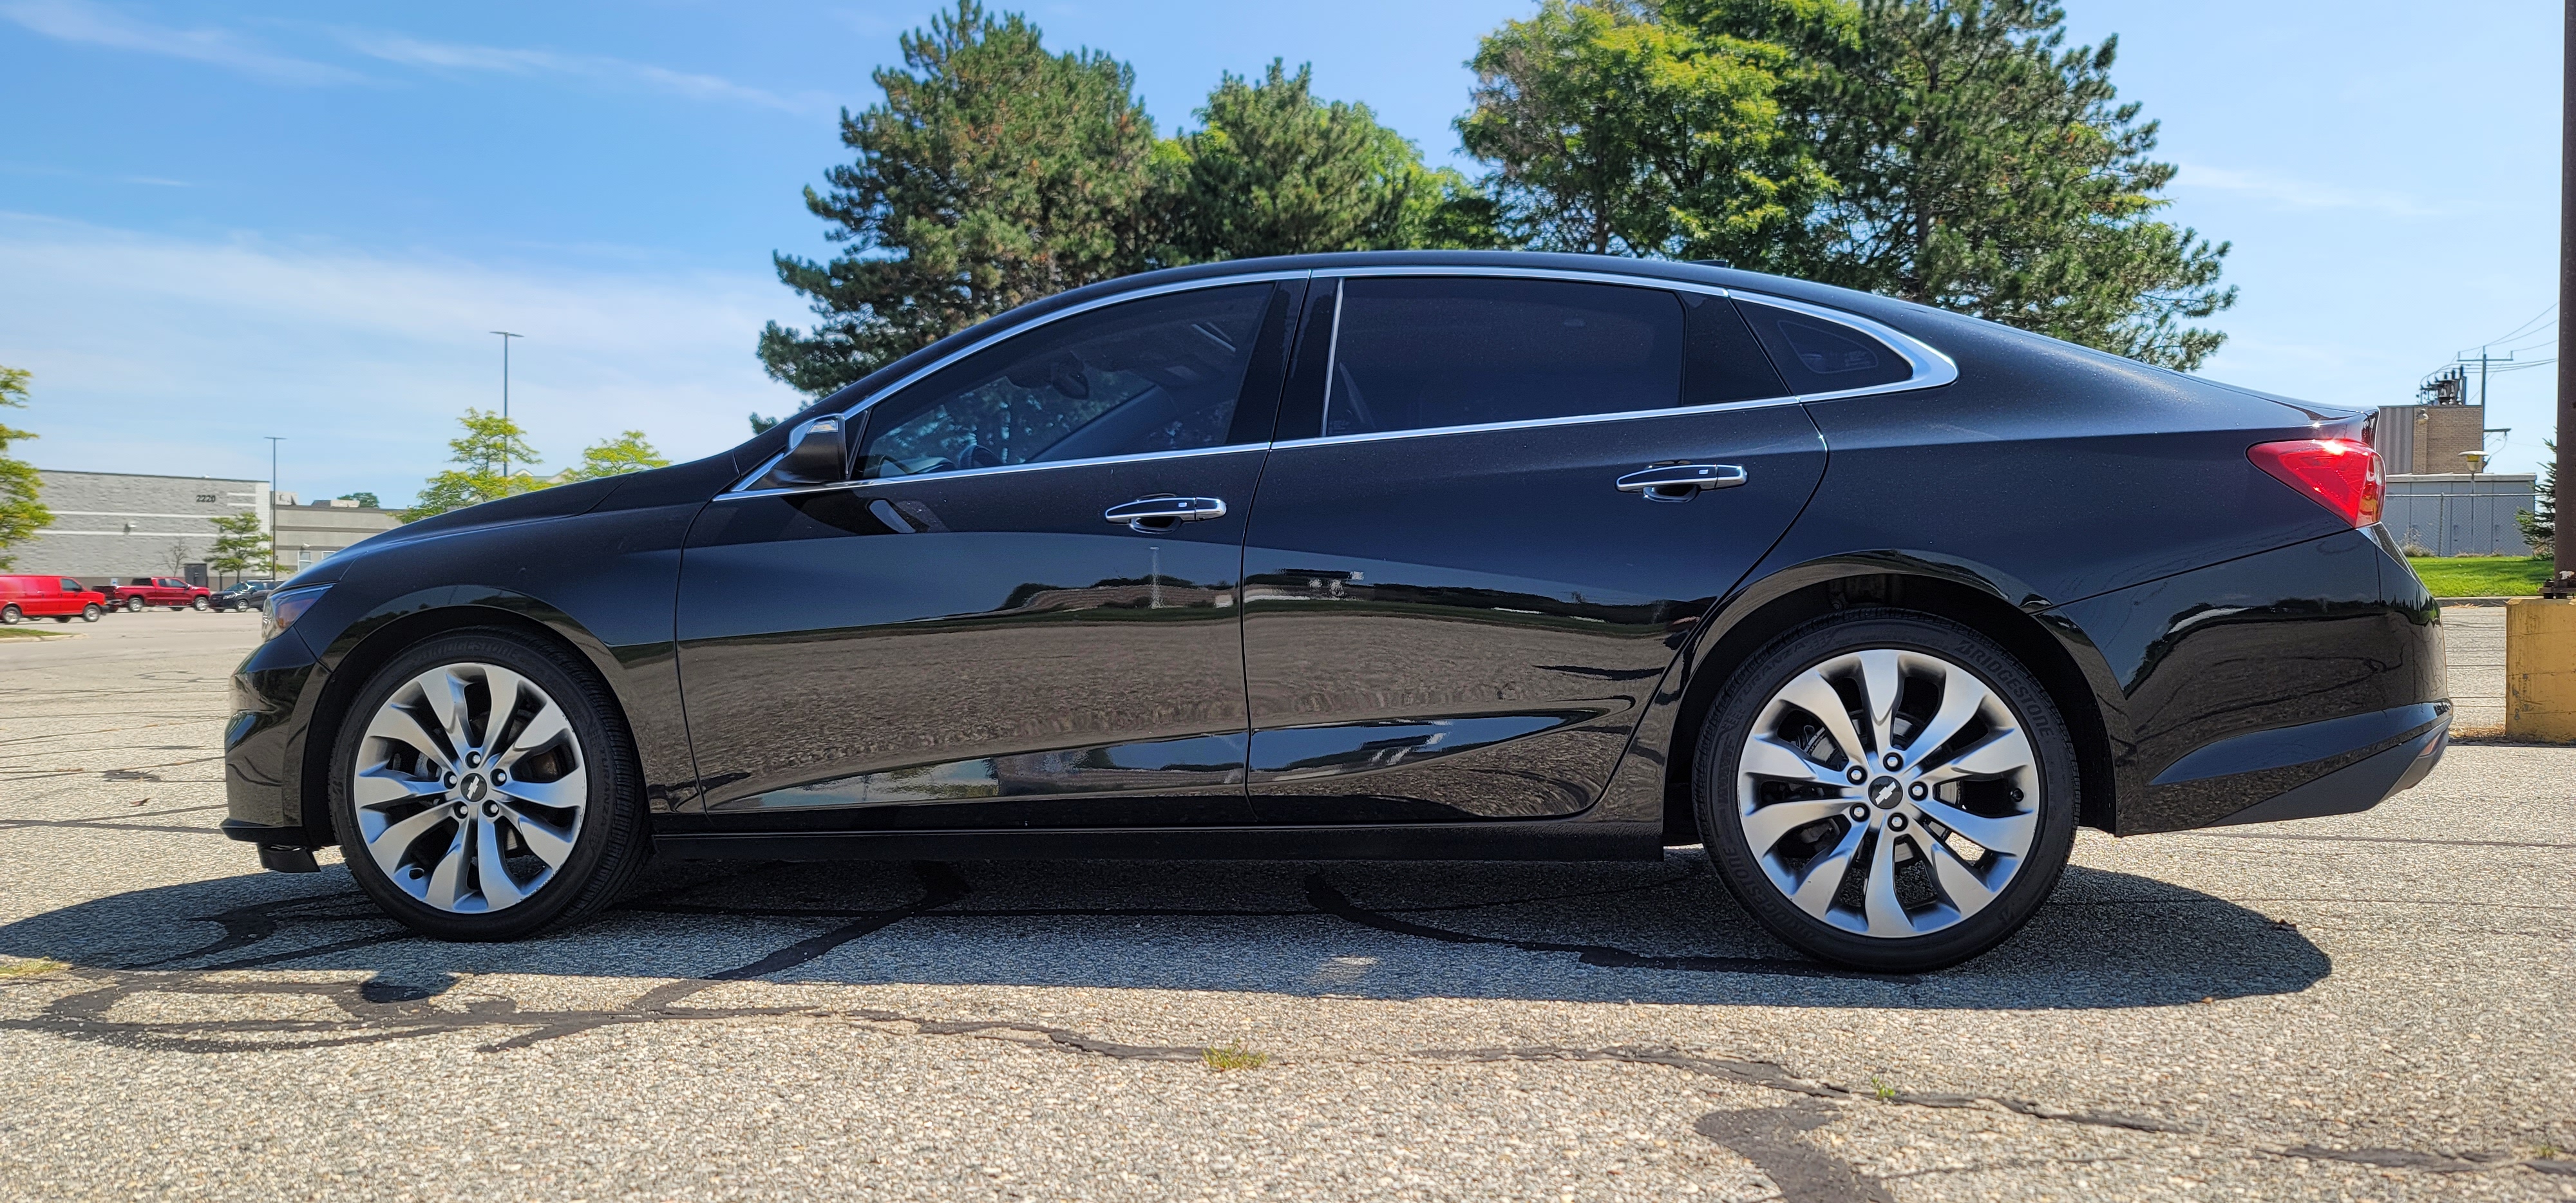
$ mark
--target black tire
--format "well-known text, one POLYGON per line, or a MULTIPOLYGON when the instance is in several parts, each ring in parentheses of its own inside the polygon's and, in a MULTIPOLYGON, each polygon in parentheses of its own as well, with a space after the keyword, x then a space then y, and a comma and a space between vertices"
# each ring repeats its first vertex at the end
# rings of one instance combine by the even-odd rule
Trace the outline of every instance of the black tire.
POLYGON ((97 622, 103 614, 103 609, 98 603, 85 604, 80 617, 85 622, 97 622))
POLYGON ((14 604, 0 606, 0 625, 15 625, 23 620, 23 613, 20 607, 14 604))
POLYGON ((207 598, 202 595, 192 598, 191 608, 197 611, 204 612, 211 608, 207 598))
POLYGON ((620 898, 649 857, 651 848, 639 769, 631 737, 613 698, 587 665, 568 653, 512 631, 469 629, 437 635, 412 647, 378 670, 357 696, 337 737, 329 786, 331 811, 353 879, 387 913, 421 935, 449 941, 496 941, 516 939, 594 913, 620 898), (449 912, 415 899, 387 877, 356 834, 361 830, 349 786, 369 721, 404 683, 438 666, 471 662, 494 664, 520 674, 546 692, 562 710, 582 748, 589 797, 599 800, 583 812, 572 852, 553 878, 517 904, 480 914, 449 912))
MULTIPOLYGON (((1825 961, 1873 972, 1916 973, 1951 966, 1986 952, 2016 932, 2056 888, 2071 850, 2079 804, 2075 753, 2064 720, 2047 692, 2027 668, 1996 642, 1963 625, 1932 614, 1888 608, 1848 610, 1809 622, 1772 640, 1735 673, 1704 723, 1695 758, 1694 802, 1707 853, 1732 894, 1767 930, 1792 946, 1825 961), (1832 924, 1794 903, 1757 860, 1738 814, 1738 773, 1746 742, 1774 698, 1810 668, 1875 648, 1927 654, 1972 672, 2010 708, 2031 749, 2040 794, 2029 852, 1990 902, 1941 929, 1910 937, 1865 935, 1832 924)), ((1900 865, 1920 854, 1909 848, 1900 865)))
POLYGON ((130 613, 141 613, 145 608, 145 602, 140 596, 125 599, 124 608, 130 613))
POLYGON ((67 624, 73 621, 73 617, 68 615, 55 616, 55 621, 62 624, 67 624))

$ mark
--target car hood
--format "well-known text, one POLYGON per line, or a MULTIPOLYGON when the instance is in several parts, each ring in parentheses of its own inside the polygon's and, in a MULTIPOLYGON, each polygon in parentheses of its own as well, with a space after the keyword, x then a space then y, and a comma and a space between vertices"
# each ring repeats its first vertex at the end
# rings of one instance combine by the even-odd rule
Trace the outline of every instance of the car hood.
POLYGON ((372 536, 325 560, 299 572, 275 587, 278 591, 338 581, 358 559, 393 547, 472 530, 580 514, 595 508, 616 490, 625 477, 610 477, 556 486, 470 506, 410 522, 372 536))

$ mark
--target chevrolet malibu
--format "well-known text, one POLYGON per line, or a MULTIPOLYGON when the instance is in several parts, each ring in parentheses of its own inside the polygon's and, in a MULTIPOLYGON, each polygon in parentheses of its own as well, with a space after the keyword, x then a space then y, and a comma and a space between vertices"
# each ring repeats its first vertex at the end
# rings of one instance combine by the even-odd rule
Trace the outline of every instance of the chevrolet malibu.
POLYGON ((2126 836, 2361 811, 2420 780, 2442 755, 2449 721, 2436 608, 2378 523, 2382 483, 2365 413, 2254 393, 1910 303, 1721 267, 1543 254, 1423 252, 1249 260, 1152 273, 1049 297, 922 348, 723 455, 473 506, 377 536, 294 577, 268 603, 265 638, 235 676, 225 829, 284 871, 337 844, 356 883, 398 921, 440 939, 511 939, 609 906, 649 858, 1052 857, 1650 860, 1698 843, 1754 923, 1818 959, 1900 973, 1956 964, 2007 939, 2054 890, 2078 826, 2126 836))

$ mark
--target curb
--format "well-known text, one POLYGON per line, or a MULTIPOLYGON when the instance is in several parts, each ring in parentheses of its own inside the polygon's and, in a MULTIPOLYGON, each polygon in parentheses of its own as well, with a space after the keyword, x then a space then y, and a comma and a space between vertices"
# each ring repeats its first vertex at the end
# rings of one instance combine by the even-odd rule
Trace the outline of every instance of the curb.
POLYGON ((2536 598, 2537 594, 2532 595, 2445 597, 2437 597, 2432 600, 2439 607, 2466 606, 2501 606, 2512 600, 2520 600, 2526 597, 2536 598))

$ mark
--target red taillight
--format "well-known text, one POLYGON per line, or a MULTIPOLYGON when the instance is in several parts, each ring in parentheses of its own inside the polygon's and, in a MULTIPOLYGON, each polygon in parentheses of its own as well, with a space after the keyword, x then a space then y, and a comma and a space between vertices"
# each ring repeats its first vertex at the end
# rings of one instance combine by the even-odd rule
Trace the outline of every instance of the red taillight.
POLYGON ((2358 529, 2379 522, 2382 514, 2385 487, 2379 455, 2368 443, 2345 439, 2307 439, 2260 444, 2249 448, 2248 456, 2256 466, 2334 512, 2358 529))

